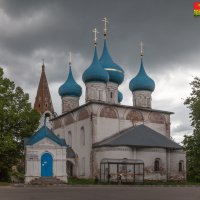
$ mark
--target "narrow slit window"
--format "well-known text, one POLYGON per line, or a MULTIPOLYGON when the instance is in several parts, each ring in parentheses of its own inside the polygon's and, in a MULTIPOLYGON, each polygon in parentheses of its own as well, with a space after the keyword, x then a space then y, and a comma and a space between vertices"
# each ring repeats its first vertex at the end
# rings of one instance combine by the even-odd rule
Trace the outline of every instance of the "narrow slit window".
POLYGON ((110 98, 113 98, 113 93, 111 91, 110 96, 110 98))
POLYGON ((179 172, 182 172, 183 170, 183 161, 180 161, 179 164, 179 172))

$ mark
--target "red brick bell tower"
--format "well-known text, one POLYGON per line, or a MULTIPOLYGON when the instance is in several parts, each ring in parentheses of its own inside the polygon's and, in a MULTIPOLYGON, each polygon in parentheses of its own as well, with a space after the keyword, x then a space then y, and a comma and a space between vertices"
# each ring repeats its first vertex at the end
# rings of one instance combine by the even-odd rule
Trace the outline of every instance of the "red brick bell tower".
POLYGON ((52 102, 50 93, 46 76, 45 71, 45 67, 44 62, 42 66, 42 71, 39 84, 38 87, 37 94, 35 100, 34 109, 43 115, 44 114, 48 114, 52 115, 54 112, 54 110, 52 102))

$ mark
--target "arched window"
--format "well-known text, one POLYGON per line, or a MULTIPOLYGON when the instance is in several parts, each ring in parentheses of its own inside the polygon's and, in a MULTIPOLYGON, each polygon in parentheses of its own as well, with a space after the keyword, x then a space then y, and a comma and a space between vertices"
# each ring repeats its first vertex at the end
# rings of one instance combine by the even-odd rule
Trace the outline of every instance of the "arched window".
POLYGON ((179 161, 179 172, 182 172, 184 169, 184 163, 181 159, 181 161, 179 161))
POLYGON ((80 144, 84 146, 85 144, 85 131, 84 127, 81 127, 80 136, 80 144))
POLYGON ((81 169, 81 175, 84 176, 85 176, 85 157, 83 157, 82 160, 81 166, 82 164, 81 169))
POLYGON ((154 162, 154 171, 156 172, 160 171, 160 158, 156 158, 154 162))
POLYGON ((68 145, 71 146, 72 146, 72 134, 70 130, 68 133, 68 145))

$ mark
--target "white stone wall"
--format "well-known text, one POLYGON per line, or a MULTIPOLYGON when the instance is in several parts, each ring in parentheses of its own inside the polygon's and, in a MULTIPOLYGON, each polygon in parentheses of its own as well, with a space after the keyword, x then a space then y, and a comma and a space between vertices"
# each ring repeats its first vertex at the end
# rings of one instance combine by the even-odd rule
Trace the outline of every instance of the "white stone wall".
POLYGON ((66 147, 60 146, 51 140, 47 138, 45 138, 40 141, 32 146, 26 146, 26 156, 25 160, 26 164, 25 183, 29 183, 33 179, 41 177, 41 158, 43 154, 48 152, 52 155, 53 159, 53 177, 55 177, 59 178, 59 179, 67 182, 66 163, 66 147))
POLYGON ((173 150, 172 152, 171 150, 170 159, 169 157, 171 165, 170 166, 170 171, 169 178, 173 180, 174 179, 178 180, 185 179, 186 179, 186 156, 183 150, 173 150), (183 161, 183 171, 181 172, 179 172, 179 162, 182 161, 183 161))
POLYGON ((93 101, 100 101, 114 104, 118 104, 118 84, 112 82, 108 82, 107 84, 100 82, 90 82, 86 83, 86 102, 93 101))
MULTIPOLYGON (((67 113, 59 118, 60 122, 60 127, 54 128, 54 132, 62 138, 65 138, 66 142, 69 143, 68 133, 71 132, 72 138, 71 137, 72 144, 72 148, 77 156, 75 163, 76 163, 75 172, 76 177, 88 178, 93 176, 94 174, 93 170, 95 161, 95 156, 92 151, 92 144, 99 142, 112 136, 127 128, 141 124, 143 124, 164 135, 170 138, 170 114, 168 113, 155 111, 150 109, 142 109, 134 107, 121 106, 117 106, 106 104, 93 103, 84 107, 88 112, 88 117, 85 119, 79 119, 79 113, 83 108, 78 109, 69 113, 67 113), (142 121, 136 121, 127 119, 127 115, 132 111, 137 111, 142 117, 142 121), (112 115, 108 117, 101 117, 102 111, 105 107, 109 107, 114 114, 114 119, 112 115), (80 141, 81 127, 84 127, 85 131, 85 139, 86 143, 85 146, 80 145, 80 141), (65 119, 68 115, 72 115, 74 122, 67 125, 65 123, 65 119), (83 157, 85 160, 85 172, 83 176, 82 172, 82 163, 83 157), (169 128, 167 131, 167 123, 169 128)), ((151 152, 149 153, 144 151, 139 154, 141 157, 150 156, 157 156, 157 152, 151 152)), ((167 157, 160 156, 163 161, 163 165, 167 157)), ((127 150, 124 156, 127 155, 127 150)), ((148 166, 150 164, 147 162, 148 166)), ((159 177, 160 179, 164 177, 163 177, 159 177)), ((106 115, 106 111, 104 114, 106 115)))
POLYGON ((71 137, 72 144, 71 146, 77 156, 76 161, 77 166, 74 166, 75 172, 74 172, 77 177, 84 178, 88 178, 90 177, 91 169, 90 157, 92 148, 92 128, 91 119, 89 118, 90 119, 80 120, 82 121, 77 121, 74 123, 67 126, 64 126, 61 128, 54 130, 55 133, 60 135, 60 137, 64 138, 66 141, 68 145, 69 143, 68 133, 71 132, 71 133, 72 139, 71 137), (84 128, 85 136, 85 144, 84 146, 81 142, 81 130, 82 126, 84 128), (85 159, 85 173, 82 173, 82 169, 83 167, 82 164, 83 164, 82 160, 85 159))
POLYGON ((147 122, 143 124, 145 124, 145 125, 154 130, 158 132, 163 135, 168 137, 168 136, 166 132, 166 125, 164 124, 159 124, 148 122, 147 122))
POLYGON ((167 179, 167 158, 166 149, 156 148, 140 148, 142 149, 137 149, 136 158, 139 159, 143 160, 145 164, 145 170, 144 168, 145 175, 145 179, 148 180, 161 180, 166 181, 167 179), (157 172, 154 171, 154 163, 156 159, 159 159, 160 161, 160 170, 157 172))
POLYGON ((68 112, 78 107, 79 105, 79 97, 78 97, 64 96, 66 97, 62 97, 62 113, 68 112))
POLYGON ((152 100, 151 95, 152 92, 151 91, 141 90, 137 90, 139 91, 134 91, 133 94, 133 106, 140 107, 151 108, 151 104, 152 100))
POLYGON ((94 156, 95 154, 94 163, 94 176, 99 175, 100 171, 100 161, 106 158, 109 159, 125 159, 123 158, 131 159, 135 159, 142 160, 144 163, 144 179, 147 180, 155 180, 166 181, 171 179, 178 180, 184 180, 186 176, 185 175, 185 171, 180 173, 178 171, 178 164, 180 160, 183 160, 185 164, 185 156, 184 152, 180 150, 178 151, 169 151, 169 153, 166 149, 158 148, 133 148, 122 146, 120 147, 103 147, 94 149, 94 156), (160 159, 160 170, 156 172, 154 170, 154 163, 156 159, 160 159))
POLYGON ((98 142, 115 134, 119 132, 120 128, 120 126, 119 119, 114 119, 101 117, 97 117, 96 120, 96 124, 94 132, 94 142, 98 142))
POLYGON ((132 148, 124 146, 120 146, 122 147, 106 147, 98 148, 94 150, 95 154, 96 167, 97 165, 98 167, 99 168, 101 160, 105 159, 103 158, 114 159, 121 159, 125 158, 130 159, 134 159, 134 154, 132 148))
POLYGON ((93 101, 102 101, 106 102, 106 84, 101 82, 88 82, 90 83, 86 83, 86 94, 85 98, 86 102, 93 101))
POLYGON ((117 104, 119 103, 118 100, 118 84, 113 82, 108 82, 106 88, 106 102, 111 103, 117 104))

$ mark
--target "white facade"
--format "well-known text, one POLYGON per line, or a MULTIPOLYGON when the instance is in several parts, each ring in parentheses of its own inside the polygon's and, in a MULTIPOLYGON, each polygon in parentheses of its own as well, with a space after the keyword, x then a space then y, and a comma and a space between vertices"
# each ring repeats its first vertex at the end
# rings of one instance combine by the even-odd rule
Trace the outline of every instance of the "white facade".
POLYGON ((149 91, 141 90, 139 91, 137 90, 133 92, 133 106, 140 107, 151 108, 151 103, 152 102, 151 93, 153 92, 149 91))
POLYGON ((79 97, 64 96, 63 98, 62 96, 62 113, 68 112, 78 107, 79 105, 79 97))
POLYGON ((106 99, 105 103, 106 102, 114 104, 118 104, 118 86, 120 86, 116 83, 112 82, 108 82, 107 84, 106 91, 107 97, 106 95, 106 99))
POLYGON ((105 83, 97 82, 88 82, 90 83, 86 83, 86 96, 85 98, 86 102, 95 101, 104 101, 105 103, 106 99, 106 85, 105 83))
POLYGON ((52 176, 57 178, 63 181, 67 182, 66 163, 66 147, 62 146, 59 145, 50 139, 49 138, 45 138, 32 145, 27 145, 25 148, 26 155, 25 160, 26 171, 25 174, 25 183, 29 183, 32 179, 33 180, 42 176, 42 156, 46 153, 51 155, 53 160, 52 163, 52 176))
POLYGON ((76 158, 72 159, 67 159, 73 164, 73 176, 80 178, 93 178, 99 175, 100 164, 101 160, 114 158, 119 159, 141 159, 144 163, 144 178, 147 180, 159 180, 180 179, 185 179, 186 162, 184 150, 170 150, 163 148, 132 148, 124 146, 114 147, 108 147, 94 148, 93 145, 119 133, 128 128, 142 124, 147 126, 165 136, 170 138, 170 116, 171 112, 160 111, 151 109, 120 105, 97 102, 90 102, 72 111, 60 116, 53 120, 53 128, 55 133, 60 135, 60 137, 65 138, 66 142, 70 144, 76 155, 76 158), (155 159, 159 159, 159 171, 154 171, 155 159), (179 171, 179 163, 182 162, 183 168, 179 171))

